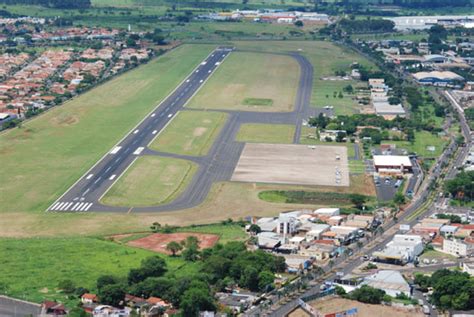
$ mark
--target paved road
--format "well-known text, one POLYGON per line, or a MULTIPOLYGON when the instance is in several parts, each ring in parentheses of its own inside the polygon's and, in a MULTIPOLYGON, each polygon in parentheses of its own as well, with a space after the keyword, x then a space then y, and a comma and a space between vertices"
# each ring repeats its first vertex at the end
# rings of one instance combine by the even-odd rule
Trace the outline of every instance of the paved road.
POLYGON ((35 316, 39 316, 41 312, 41 309, 39 304, 32 303, 19 300, 11 298, 4 296, 0 296, 0 317, 16 317, 35 316))
MULTIPOLYGON (((212 74, 216 67, 222 63, 227 55, 231 54, 232 48, 223 47, 217 49, 188 76, 186 80, 151 113, 92 168, 86 173, 62 196, 49 207, 49 211, 70 212, 105 211, 126 212, 145 212, 168 211, 190 208, 199 205, 206 198, 213 183, 230 179, 245 144, 234 141, 241 125, 245 123, 290 124, 297 125, 292 143, 299 143, 302 121, 314 113, 314 109, 309 108, 312 89, 313 75, 313 69, 311 63, 304 57, 296 53, 287 54, 275 53, 281 55, 288 55, 297 61, 301 69, 298 89, 295 102, 295 109, 291 112, 266 113, 247 111, 234 111, 216 110, 228 113, 229 117, 224 127, 206 156, 199 157, 178 155, 154 151, 147 147, 153 140, 169 123, 179 110, 183 110, 186 104, 212 74), (122 174, 127 170, 136 159, 143 155, 153 155, 186 159, 190 160, 198 164, 199 168, 191 182, 182 194, 169 204, 157 206, 126 208, 122 207, 114 207, 102 205, 99 200, 122 174)), ((186 109, 192 111, 200 110, 186 109)))

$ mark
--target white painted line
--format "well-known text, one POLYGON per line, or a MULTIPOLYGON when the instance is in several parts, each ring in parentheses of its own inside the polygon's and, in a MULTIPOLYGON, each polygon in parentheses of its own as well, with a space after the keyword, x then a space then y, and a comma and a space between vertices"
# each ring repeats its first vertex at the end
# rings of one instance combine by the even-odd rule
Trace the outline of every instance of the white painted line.
POLYGON ((89 203, 89 206, 88 204, 84 211, 88 211, 91 207, 93 204, 94 203, 89 203))
POLYGON ((159 131, 155 130, 151 133, 154 135, 159 131))
POLYGON ((221 64, 221 62, 216 62, 215 65, 217 66, 221 64))
POLYGON ((119 162, 120 161, 120 157, 116 159, 115 162, 119 162))
POLYGON ((95 184, 99 182, 101 178, 100 176, 97 180, 96 178, 96 181, 93 183, 95 184))
POLYGON ((72 206, 71 211, 73 211, 82 203, 76 202, 78 203, 75 203, 73 207, 72 206))
POLYGON ((93 177, 94 174, 89 174, 86 178, 87 180, 93 177))
POLYGON ((139 131, 137 128, 133 133, 133 134, 137 134, 139 131))
POLYGON ((169 113, 168 118, 170 118, 174 115, 172 114, 170 114, 169 113))
POLYGON ((190 81, 190 79, 188 79, 187 78, 186 83, 189 83, 190 81))
POLYGON ((62 210, 61 209, 66 203, 65 202, 61 202, 57 207, 56 209, 58 210, 62 210))
POLYGON ((138 147, 133 153, 133 155, 139 155, 144 149, 144 147, 138 147))
POLYGON ((132 145, 137 143, 138 141, 139 140, 134 140, 132 143, 132 145))
POLYGON ((71 206, 72 204, 73 206, 73 202, 71 202, 65 206, 64 209, 66 212, 71 206))
POLYGON ((203 80, 202 79, 198 82, 203 83, 203 80))
POLYGON ((151 116, 151 117, 155 117, 156 114, 154 112, 151 116))
POLYGON ((116 176, 116 174, 114 174, 108 178, 110 179, 108 180, 113 180, 116 176))
POLYGON ((110 153, 111 154, 115 154, 122 148, 121 146, 117 146, 111 150, 110 153))
POLYGON ((58 210, 63 211, 61 210, 65 210, 64 209, 67 205, 69 203, 65 202, 64 201, 63 205, 58 208, 58 210))
POLYGON ((196 70, 196 73, 200 72, 198 71, 200 70, 196 70))
POLYGON ((207 61, 205 61, 200 64, 202 65, 206 65, 207 63, 207 61))
MULTIPOLYGON (((159 104, 153 109, 139 122, 126 134, 116 143, 116 146, 126 139, 131 132, 142 124, 146 119, 150 115, 157 109, 170 97, 182 86, 187 78, 185 78, 165 97, 161 100, 159 104)), ((74 186, 76 186, 83 177, 82 175, 80 179, 79 177, 59 198, 57 198, 50 206, 56 203, 62 199, 74 186)), ((108 154, 107 151, 99 160, 84 173, 84 175, 91 172, 108 154)), ((195 70, 201 66, 197 65, 189 74, 193 74, 195 70)), ((207 60, 209 57, 217 48, 210 53, 208 55, 205 60, 207 60)), ((50 209, 48 208, 46 211, 50 209)))
POLYGON ((108 172, 111 168, 111 166, 109 166, 106 170, 105 172, 108 172))
POLYGON ((80 211, 87 203, 83 202, 77 207, 76 211, 80 211))
POLYGON ((208 73, 211 73, 212 71, 213 70, 209 70, 208 73))
POLYGON ((84 196, 90 191, 90 188, 89 188, 81 195, 84 196))
POLYGON ((55 208, 57 207, 61 204, 58 202, 56 203, 49 209, 53 210, 57 209, 55 208))

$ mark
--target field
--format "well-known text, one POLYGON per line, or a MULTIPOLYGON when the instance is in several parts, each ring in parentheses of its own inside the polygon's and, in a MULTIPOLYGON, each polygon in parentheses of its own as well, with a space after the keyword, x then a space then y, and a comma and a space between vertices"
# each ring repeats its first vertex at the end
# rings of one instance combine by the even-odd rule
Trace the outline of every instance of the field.
MULTIPOLYGON (((120 245, 113 242, 92 238, 77 237, 65 239, 61 238, 21 239, 0 239, 0 285, 7 286, 8 295, 40 303, 44 299, 55 299, 70 305, 77 304, 78 299, 69 300, 65 294, 57 290, 58 283, 65 279, 71 279, 77 287, 86 287, 92 292, 96 291, 96 281, 99 276, 108 274, 125 277, 130 268, 138 267, 142 259, 157 254, 152 252, 120 245)), ((184 260, 164 256, 170 272, 177 270, 184 264, 184 260)), ((187 264, 185 269, 192 270, 195 266, 187 264)))
POLYGON ((230 241, 245 241, 248 237, 244 230, 244 228, 239 225, 235 224, 211 224, 209 225, 196 226, 182 227, 178 228, 177 232, 190 232, 210 234, 217 235, 220 237, 218 242, 224 244, 230 241))
POLYGON ((148 250, 161 253, 172 254, 166 248, 167 244, 173 241, 182 243, 181 242, 185 241, 187 237, 193 236, 197 238, 199 242, 199 248, 202 249, 209 248, 215 245, 219 239, 218 235, 199 233, 189 233, 184 232, 180 233, 155 233, 126 243, 130 246, 148 250))
POLYGON ((137 159, 115 184, 111 188, 101 200, 105 205, 134 207, 143 206, 154 206, 168 202, 177 197, 188 185, 198 167, 192 162, 179 159, 169 158, 154 156, 144 156, 137 159))
POLYGON ((216 71, 206 84, 190 102, 187 107, 201 109, 217 109, 259 111, 291 111, 294 105, 299 76, 299 67, 296 61, 290 57, 257 53, 235 52, 230 55, 216 71), (260 100, 267 100, 263 104, 260 100), (253 101, 255 104, 248 103, 253 101))
POLYGON ((313 150, 304 145, 285 145, 265 144, 259 143, 257 144, 246 144, 233 175, 231 181, 272 183, 283 184, 318 185, 335 186, 349 186, 349 179, 347 163, 347 151, 345 147, 337 146, 326 146, 322 147, 316 146, 313 150), (339 181, 337 181, 336 168, 340 171, 339 181), (336 160, 337 155, 340 159, 336 160))
POLYGON ((348 142, 344 143, 328 142, 319 140, 314 137, 316 134, 315 128, 312 128, 307 126, 303 126, 302 128, 300 140, 300 144, 315 145, 332 145, 343 146, 347 147, 347 151, 348 155, 350 158, 355 156, 355 147, 354 149, 355 144, 353 143, 348 142))
POLYGON ((401 148, 405 149, 409 152, 415 152, 420 156, 424 158, 435 158, 441 155, 442 152, 445 145, 448 143, 446 139, 438 136, 426 131, 416 131, 415 134, 415 141, 412 145, 409 141, 390 141, 390 143, 396 144, 397 148, 401 148), (428 146, 435 146, 435 151, 432 152, 427 149, 428 146))
POLYGON ((36 212, 43 211, 105 153, 111 149, 113 145, 137 123, 187 75, 203 59, 209 54, 213 46, 183 46, 170 53, 104 84, 28 122, 23 123, 22 127, 0 134, 0 179, 10 180, 0 184, 0 212, 36 212))
POLYGON ((342 88, 350 84, 354 85, 359 83, 352 81, 334 81, 322 80, 321 77, 334 76, 337 70, 350 73, 350 67, 353 62, 357 62, 361 65, 371 68, 376 68, 376 66, 363 57, 352 51, 329 42, 317 41, 309 41, 305 42, 299 41, 282 41, 278 42, 268 41, 265 45, 261 45, 257 42, 247 41, 233 42, 238 48, 262 51, 287 52, 291 52, 298 51, 302 54, 307 57, 312 64, 314 69, 314 78, 311 105, 315 107, 323 107, 327 105, 332 105, 336 114, 351 114, 358 111, 359 107, 356 101, 352 100, 352 96, 346 93, 342 92, 342 88), (334 92, 338 93, 341 91, 344 98, 333 98, 334 92))
POLYGON ((240 142, 265 143, 292 143, 295 132, 295 126, 291 125, 273 124, 245 124, 241 126, 241 127, 236 139, 240 142))
MULTIPOLYGON (((367 304, 356 301, 348 300, 336 297, 326 298, 310 302, 309 304, 323 315, 345 311, 356 307, 358 311, 357 316, 373 316, 396 317, 420 317, 424 316, 420 308, 409 310, 387 306, 379 305, 367 304)), ((289 317, 305 317, 309 315, 301 309, 298 309, 290 314, 289 317)))
POLYGON ((173 120, 170 124, 155 140, 151 145, 152 149, 159 151, 192 156, 206 155, 223 126, 227 117, 225 113, 202 111, 181 111, 173 120))

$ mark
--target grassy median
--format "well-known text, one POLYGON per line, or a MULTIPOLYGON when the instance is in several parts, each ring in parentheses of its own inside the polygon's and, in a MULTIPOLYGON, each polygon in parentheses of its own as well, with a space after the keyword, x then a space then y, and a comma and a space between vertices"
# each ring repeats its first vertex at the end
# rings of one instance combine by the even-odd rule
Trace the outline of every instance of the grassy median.
POLYGON ((295 126, 291 125, 277 124, 243 124, 241 127, 237 136, 237 141, 241 142, 262 143, 274 143, 276 144, 281 143, 285 144, 288 143, 292 143, 295 132, 295 126))

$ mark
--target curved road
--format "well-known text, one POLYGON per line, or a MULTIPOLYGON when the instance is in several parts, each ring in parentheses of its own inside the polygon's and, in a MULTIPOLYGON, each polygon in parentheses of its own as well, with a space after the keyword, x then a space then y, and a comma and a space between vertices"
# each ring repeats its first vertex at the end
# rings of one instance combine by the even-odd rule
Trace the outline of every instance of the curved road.
POLYGON ((213 183, 230 180, 245 143, 234 141, 241 125, 247 123, 294 124, 296 128, 293 143, 298 143, 301 135, 301 128, 303 119, 313 114, 315 110, 309 107, 313 83, 313 68, 310 62, 300 54, 294 53, 263 53, 270 54, 286 55, 295 59, 300 67, 300 75, 294 110, 290 112, 260 113, 262 112, 217 110, 228 114, 228 120, 206 156, 186 156, 154 151, 147 147, 171 121, 179 110, 183 110, 188 101, 194 96, 216 69, 234 49, 229 47, 218 47, 164 100, 133 129, 113 148, 48 208, 49 211, 70 212, 106 211, 121 212, 151 212, 179 210, 193 207, 202 203, 207 196, 213 183), (101 204, 100 200, 136 159, 143 155, 153 155, 191 160, 200 166, 198 170, 184 192, 173 201, 165 205, 145 207, 112 207, 101 204))

